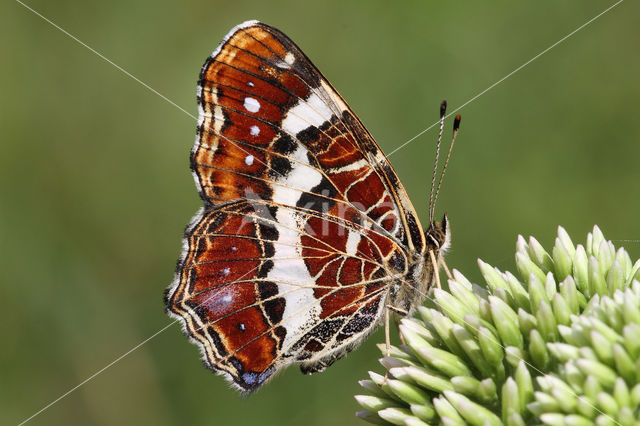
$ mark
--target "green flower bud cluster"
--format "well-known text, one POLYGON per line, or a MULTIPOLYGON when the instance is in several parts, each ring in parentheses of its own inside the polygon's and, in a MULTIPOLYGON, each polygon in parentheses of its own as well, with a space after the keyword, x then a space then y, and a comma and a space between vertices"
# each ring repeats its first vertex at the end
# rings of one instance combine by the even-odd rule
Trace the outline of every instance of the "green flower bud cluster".
POLYGON ((539 390, 534 395, 535 402, 528 405, 529 410, 546 423, 553 425, 576 424, 618 425, 629 426, 640 424, 640 283, 636 280, 630 289, 616 291, 613 296, 594 297, 580 316, 575 317, 570 326, 560 326, 561 342, 551 343, 547 345, 554 359, 563 364, 552 373, 538 378, 539 390))
POLYGON ((616 250, 596 226, 588 236, 586 244, 575 246, 564 229, 560 227, 551 255, 533 237, 527 241, 519 236, 516 246, 516 264, 519 276, 501 271, 479 260, 479 267, 486 284, 484 288, 471 283, 455 269, 448 290, 433 289, 434 308, 417 307, 417 318, 404 318, 398 327, 403 345, 391 347, 388 357, 386 345, 379 345, 386 376, 370 372, 370 378, 359 382, 368 395, 357 395, 356 400, 365 409, 356 414, 371 423, 409 425, 437 424, 520 425, 535 423, 552 424, 580 424, 581 418, 588 423, 624 416, 632 422, 639 419, 640 369, 640 282, 640 260, 634 264, 625 250, 616 250))

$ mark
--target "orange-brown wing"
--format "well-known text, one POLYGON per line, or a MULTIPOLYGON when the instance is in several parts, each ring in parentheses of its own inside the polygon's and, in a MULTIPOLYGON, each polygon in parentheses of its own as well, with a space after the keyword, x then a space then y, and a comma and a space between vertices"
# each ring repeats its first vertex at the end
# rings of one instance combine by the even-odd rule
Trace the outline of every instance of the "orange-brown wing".
POLYGON ((413 207, 395 173, 371 136, 340 96, 299 48, 283 33, 263 23, 251 21, 234 28, 203 66, 198 87, 199 123, 196 141, 192 154, 192 168, 202 199, 212 204, 238 199, 259 198, 281 204, 319 211, 338 217, 344 217, 344 209, 356 210, 355 220, 364 226, 377 228, 410 252, 421 252, 424 246, 423 233, 413 207))
POLYGON ((286 207, 237 201, 200 211, 185 233, 185 249, 179 262, 175 280, 167 292, 166 301, 168 311, 183 322, 185 332, 200 346, 207 366, 226 375, 239 390, 248 393, 260 387, 276 370, 292 363, 301 363, 304 372, 320 371, 356 345, 378 325, 390 285, 406 274, 407 264, 388 239, 371 230, 356 229, 348 221, 328 220, 316 212, 306 212, 286 207), (390 275, 386 263, 393 263, 397 273, 390 275), (304 229, 297 226, 298 222, 306 222, 304 229))

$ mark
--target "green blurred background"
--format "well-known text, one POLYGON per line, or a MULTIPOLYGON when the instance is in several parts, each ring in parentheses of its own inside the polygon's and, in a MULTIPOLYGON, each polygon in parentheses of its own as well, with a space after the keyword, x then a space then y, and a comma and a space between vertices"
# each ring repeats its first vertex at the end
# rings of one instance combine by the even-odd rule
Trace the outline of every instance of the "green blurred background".
MULTIPOLYGON (((163 312, 162 293, 172 278, 183 228, 200 204, 188 167, 188 156, 195 134, 195 121, 16 2, 8 1, 1 6, 0 44, 4 51, 1 69, 0 216, 0 262, 3 315, 0 360, 0 424, 17 424, 170 323, 163 312)), ((614 3, 598 1, 528 2, 446 2, 302 1, 60 1, 30 0, 26 3, 191 113, 196 115, 195 84, 201 64, 231 27, 247 19, 260 19, 281 29, 297 42, 353 107, 387 153, 436 121, 440 99, 447 98, 453 110, 614 3)), ((560 223, 579 241, 596 222, 616 245, 626 245, 635 260, 640 254, 640 160, 639 3, 627 0, 463 109, 462 127, 437 210, 448 211, 455 235, 448 263, 478 281, 477 257, 504 269, 514 269, 513 252, 517 234, 534 235, 549 248, 560 223)), ((384 340, 381 331, 324 373, 308 377, 291 367, 252 397, 244 399, 201 365, 197 349, 173 325, 32 420, 30 424, 85 424, 340 425, 355 424, 357 381, 378 367, 376 343, 384 340)), ((435 128, 390 157, 424 221, 436 132, 435 128)))

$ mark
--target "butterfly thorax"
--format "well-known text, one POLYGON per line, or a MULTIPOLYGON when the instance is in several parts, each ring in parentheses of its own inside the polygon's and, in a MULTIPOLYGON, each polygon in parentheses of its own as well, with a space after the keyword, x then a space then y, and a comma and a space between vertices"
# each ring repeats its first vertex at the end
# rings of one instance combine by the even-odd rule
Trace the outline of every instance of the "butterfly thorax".
POLYGON ((439 262, 449 249, 450 243, 450 229, 446 214, 441 222, 433 222, 424 233, 425 239, 425 248, 421 253, 417 253, 414 260, 410 265, 408 273, 390 294, 389 303, 391 310, 402 316, 411 314, 416 307, 423 303, 435 282, 435 275, 439 268, 439 262), (437 260, 434 266, 433 259, 437 260))

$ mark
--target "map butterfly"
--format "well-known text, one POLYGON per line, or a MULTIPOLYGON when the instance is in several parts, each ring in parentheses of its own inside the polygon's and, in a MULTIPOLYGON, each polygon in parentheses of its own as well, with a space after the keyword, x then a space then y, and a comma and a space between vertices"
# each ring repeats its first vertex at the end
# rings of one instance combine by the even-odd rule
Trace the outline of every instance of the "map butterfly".
MULTIPOLYGON (((450 232, 446 214, 441 223, 432 221, 435 198, 430 201, 430 225, 424 232, 415 211, 399 179, 369 132, 323 75, 288 37, 273 27, 250 20, 234 28, 202 66, 197 91, 199 114, 196 141, 191 153, 191 170, 204 205, 187 227, 174 281, 164 295, 168 314, 182 321, 185 334, 200 347, 206 366, 226 376, 241 392, 249 393, 257 389, 278 370, 297 362, 304 373, 320 372, 361 343, 376 328, 391 315, 404 316, 423 301, 437 277, 438 263, 450 245, 450 232)), ((441 134, 444 115, 444 102, 441 114, 441 134)))

